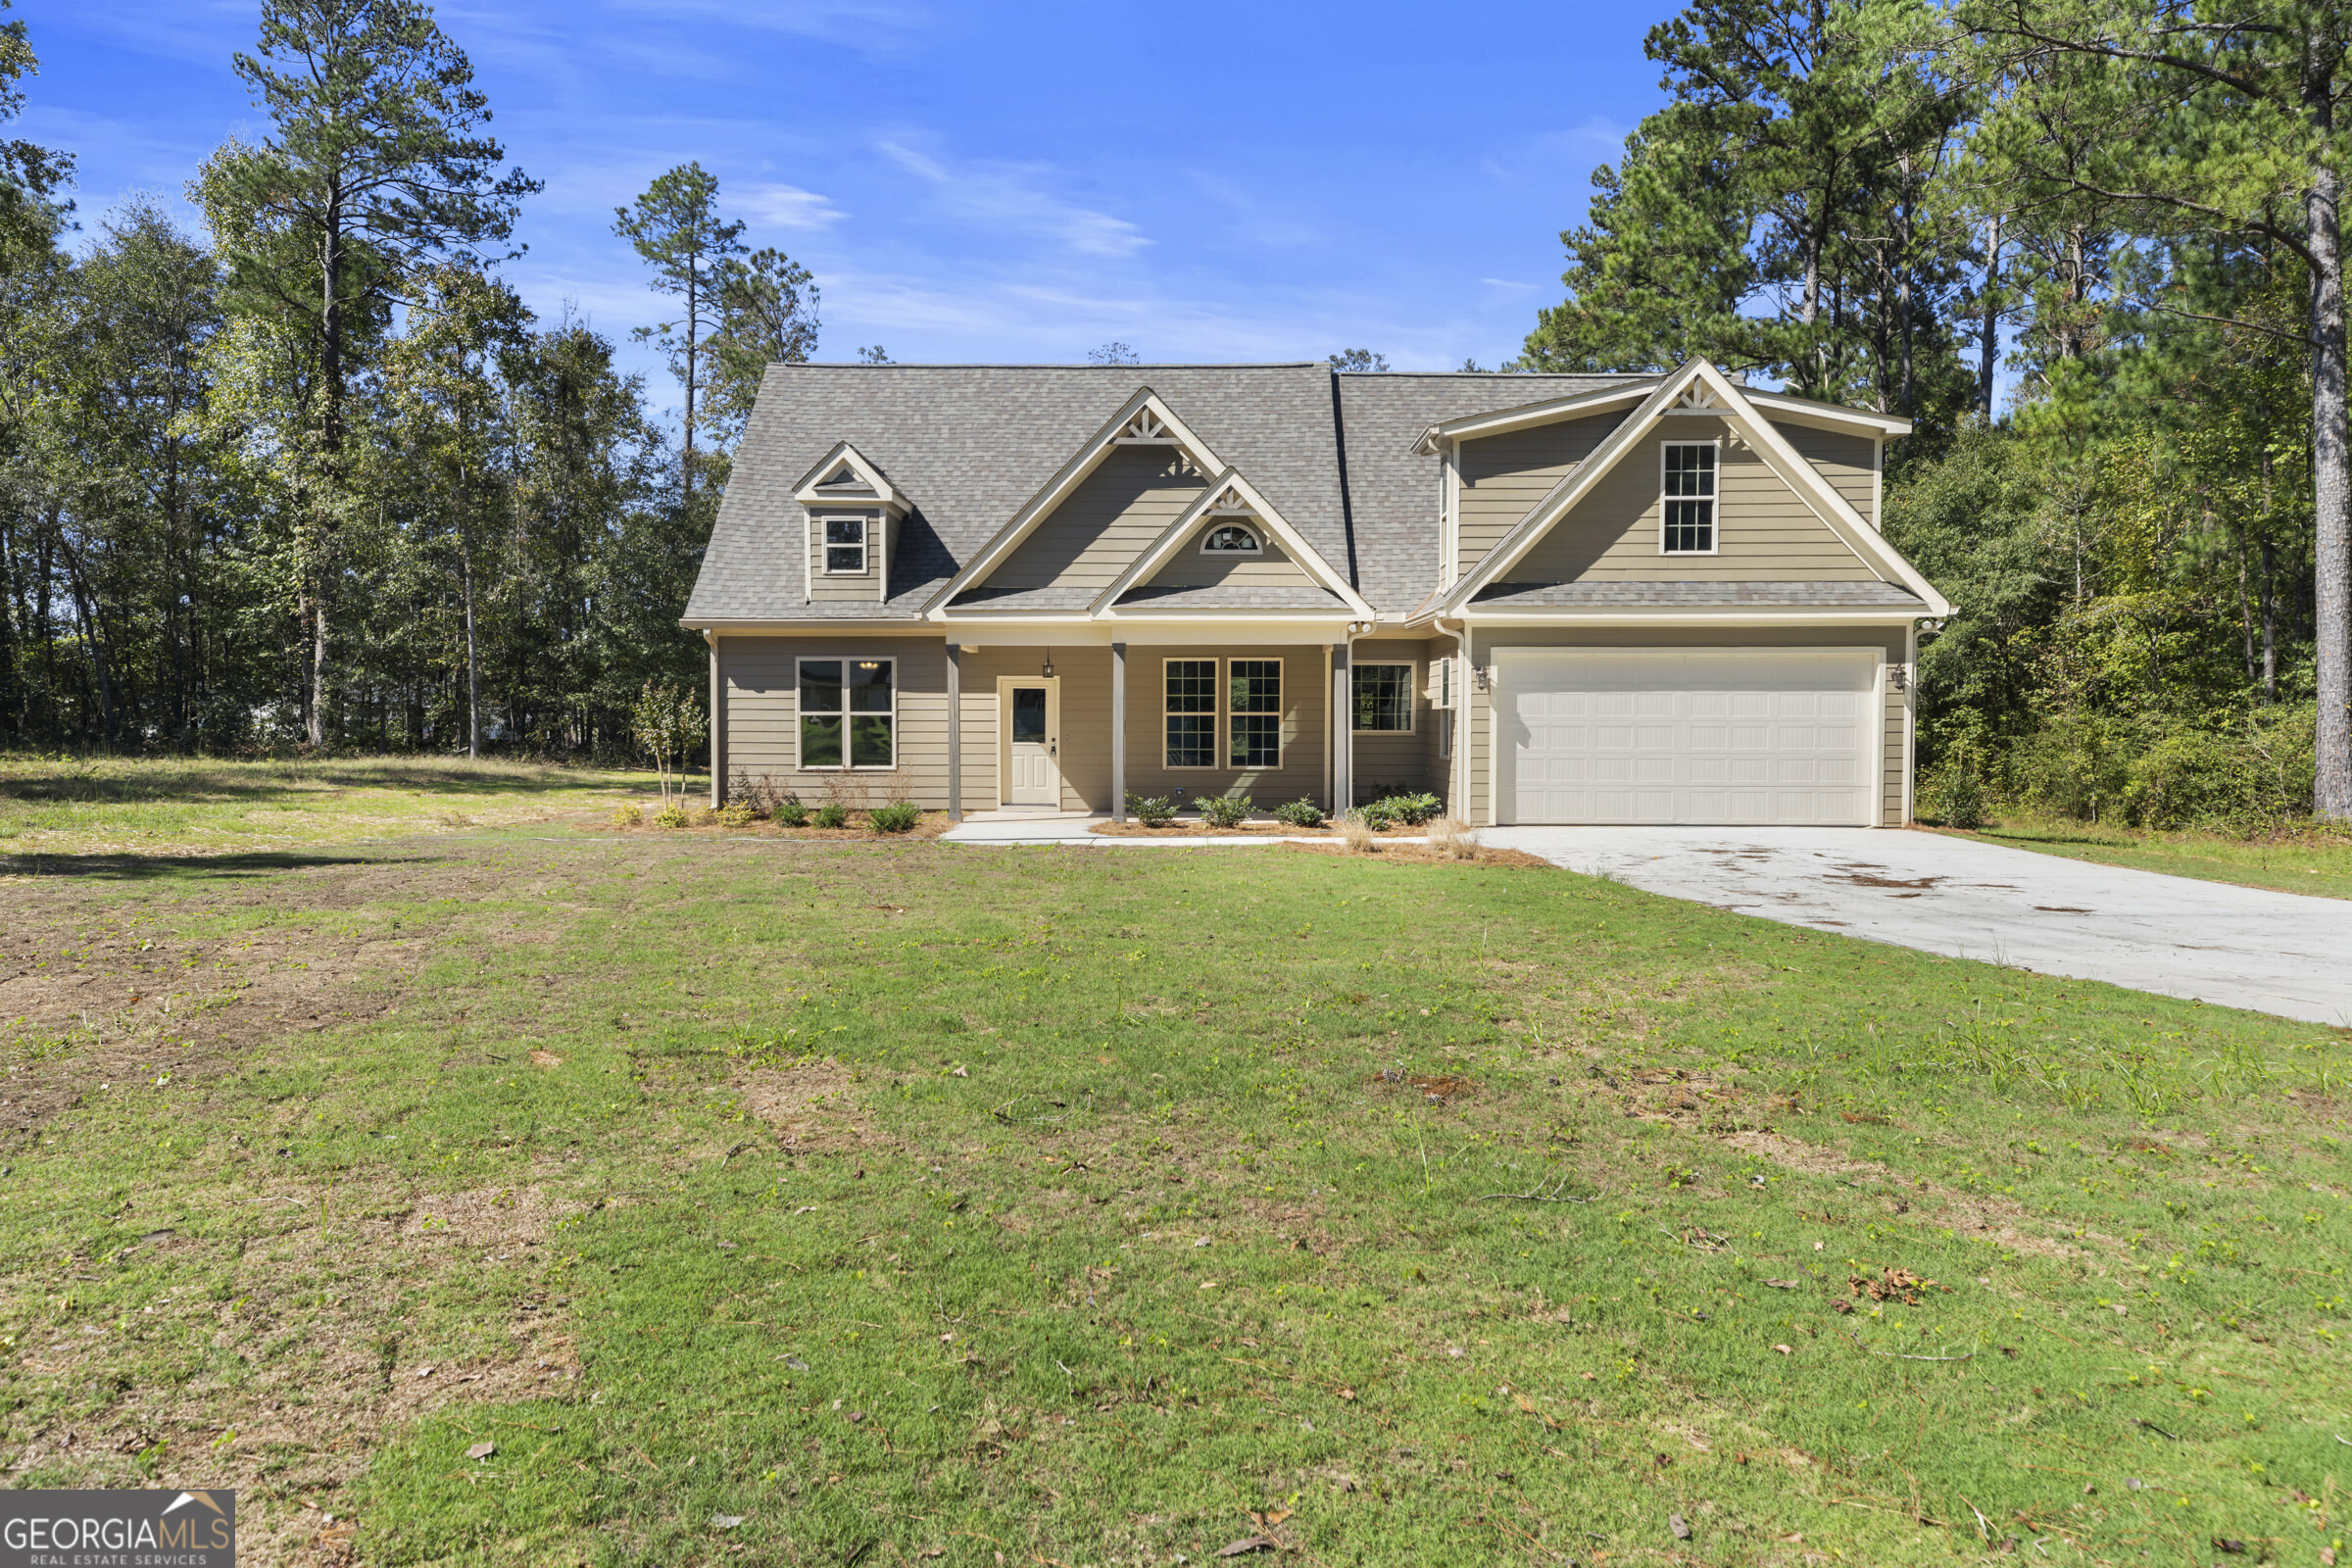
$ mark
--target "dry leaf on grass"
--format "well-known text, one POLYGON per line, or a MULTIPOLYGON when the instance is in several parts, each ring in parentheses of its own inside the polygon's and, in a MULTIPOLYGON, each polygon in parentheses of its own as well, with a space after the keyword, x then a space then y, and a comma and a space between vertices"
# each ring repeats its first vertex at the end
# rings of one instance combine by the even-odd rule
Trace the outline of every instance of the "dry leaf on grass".
POLYGON ((1256 1535, 1232 1542, 1217 1551, 1217 1557, 1233 1557, 1254 1552, 1280 1549, 1277 1544, 1269 1536, 1256 1535))
POLYGON ((485 1441, 473 1445, 466 1449, 466 1456, 477 1461, 485 1460, 496 1452, 495 1442, 485 1441))

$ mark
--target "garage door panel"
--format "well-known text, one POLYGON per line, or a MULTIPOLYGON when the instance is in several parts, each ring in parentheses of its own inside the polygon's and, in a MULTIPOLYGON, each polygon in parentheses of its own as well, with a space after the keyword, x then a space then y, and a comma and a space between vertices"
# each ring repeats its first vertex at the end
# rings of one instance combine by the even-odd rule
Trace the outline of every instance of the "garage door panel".
POLYGON ((1496 697, 1500 814, 1508 821, 1766 824, 1865 824, 1875 818, 1871 787, 1876 775, 1875 735, 1865 721, 1878 678, 1875 650, 1501 650, 1496 697), (1555 722, 1570 713, 1590 721, 1555 722))

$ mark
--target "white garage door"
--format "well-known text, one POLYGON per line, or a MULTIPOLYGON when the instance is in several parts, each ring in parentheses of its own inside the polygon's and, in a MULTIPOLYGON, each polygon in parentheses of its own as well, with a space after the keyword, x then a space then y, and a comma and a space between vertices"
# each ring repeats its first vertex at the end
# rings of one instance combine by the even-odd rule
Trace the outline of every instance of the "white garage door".
POLYGON ((1879 673, 1875 650, 1703 649, 1498 649, 1494 699, 1498 820, 1519 823, 1867 824, 1874 820, 1880 727, 1872 722, 1879 673))

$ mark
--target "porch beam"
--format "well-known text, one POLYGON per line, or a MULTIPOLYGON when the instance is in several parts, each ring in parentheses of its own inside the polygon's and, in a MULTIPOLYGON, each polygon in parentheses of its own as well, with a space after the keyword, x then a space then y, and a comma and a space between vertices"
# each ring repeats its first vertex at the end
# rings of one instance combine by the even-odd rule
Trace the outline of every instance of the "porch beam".
POLYGON ((952 637, 946 642, 947 760, 947 792, 948 811, 952 824, 963 821, 961 786, 960 725, 960 645, 952 637))
POLYGON ((1332 645, 1331 666, 1333 674, 1331 721, 1333 768, 1334 816, 1344 815, 1352 806, 1352 734, 1350 722, 1349 686, 1349 646, 1345 642, 1332 645))
POLYGON ((1127 821, 1126 795, 1126 643, 1115 640, 1110 646, 1111 663, 1111 696, 1110 722, 1112 821, 1123 824, 1127 821))

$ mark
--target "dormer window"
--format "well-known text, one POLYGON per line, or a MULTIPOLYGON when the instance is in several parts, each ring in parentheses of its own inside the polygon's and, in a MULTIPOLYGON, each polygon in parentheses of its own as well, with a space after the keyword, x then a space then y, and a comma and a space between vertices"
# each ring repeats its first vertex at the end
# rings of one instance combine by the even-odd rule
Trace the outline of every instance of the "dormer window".
POLYGON ((1200 548, 1202 554, 1231 554, 1248 555, 1262 554, 1262 545, 1258 535, 1254 529, 1239 523, 1225 523, 1211 528, 1204 534, 1200 548))
POLYGON ((864 575, 867 569, 867 520, 862 516, 827 517, 823 523, 825 534, 824 571, 828 575, 864 575))

